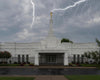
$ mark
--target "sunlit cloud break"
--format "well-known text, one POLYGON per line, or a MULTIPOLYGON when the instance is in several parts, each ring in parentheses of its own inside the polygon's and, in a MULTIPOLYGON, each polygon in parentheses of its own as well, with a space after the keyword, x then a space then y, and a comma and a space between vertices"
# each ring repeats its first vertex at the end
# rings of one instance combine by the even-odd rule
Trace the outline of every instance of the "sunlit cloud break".
POLYGON ((31 28, 32 28, 34 23, 35 17, 35 5, 33 1, 31 0, 31 3, 33 7, 33 13, 32 18, 33 16, 32 21, 31 28))
POLYGON ((79 4, 83 3, 84 2, 88 0, 80 0, 76 2, 72 5, 65 7, 67 8, 62 8, 54 9, 50 12, 61 11, 67 10, 76 6, 79 4))

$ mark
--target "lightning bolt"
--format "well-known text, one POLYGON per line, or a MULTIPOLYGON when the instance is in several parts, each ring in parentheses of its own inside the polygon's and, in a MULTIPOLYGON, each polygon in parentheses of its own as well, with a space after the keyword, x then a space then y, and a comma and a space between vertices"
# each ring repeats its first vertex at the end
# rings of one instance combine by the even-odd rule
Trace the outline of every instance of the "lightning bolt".
POLYGON ((62 11, 67 10, 76 6, 79 4, 84 2, 88 0, 80 0, 76 2, 72 5, 68 6, 67 7, 62 9, 62 8, 57 9, 53 9, 52 12, 57 11, 62 11))
POLYGON ((32 18, 33 16, 31 27, 32 28, 34 23, 35 17, 35 5, 33 1, 31 0, 31 3, 33 7, 33 13, 32 18))

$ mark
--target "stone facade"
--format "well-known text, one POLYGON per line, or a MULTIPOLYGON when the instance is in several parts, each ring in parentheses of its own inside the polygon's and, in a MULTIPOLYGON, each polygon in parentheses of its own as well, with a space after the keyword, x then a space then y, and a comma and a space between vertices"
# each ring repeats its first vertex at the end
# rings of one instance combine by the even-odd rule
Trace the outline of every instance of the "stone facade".
MULTIPOLYGON (((70 63, 72 61, 71 58, 74 54, 78 54, 81 55, 85 53, 83 52, 92 51, 98 51, 99 49, 99 48, 96 43, 61 43, 61 40, 58 39, 54 36, 52 26, 53 22, 52 20, 52 16, 51 14, 50 24, 50 28, 48 34, 48 36, 43 40, 39 42, 24 43, 20 43, 10 42, 0 43, 0 50, 3 51, 8 51, 12 54, 12 58, 10 60, 13 62, 11 63, 18 62, 18 55, 20 55, 21 61, 22 63, 23 59, 22 61, 22 56, 24 56, 24 62, 26 62, 26 56, 27 54, 29 58, 29 62, 32 63, 36 64, 34 65, 39 65, 39 61, 41 56, 39 54, 45 53, 45 56, 48 56, 48 55, 52 57, 49 57, 48 59, 45 57, 44 60, 49 62, 46 63, 54 63, 55 60, 54 57, 53 53, 57 54, 56 55, 60 53, 61 54, 62 52, 63 56, 63 65, 68 65, 68 63, 70 63)), ((59 63, 58 57, 56 61, 56 62, 58 61, 59 63)))
POLYGON ((96 43, 59 43, 56 45, 55 43, 53 47, 53 43, 51 48, 51 45, 49 48, 48 46, 48 42, 47 45, 40 42, 36 42, 35 44, 35 42, 31 43, 17 43, 11 42, 13 43, 5 42, 6 43, 1 44, 3 43, 0 43, 0 49, 3 51, 8 51, 12 54, 12 58, 11 59, 13 64, 13 62, 17 62, 18 60, 18 55, 20 55, 22 57, 23 54, 26 58, 26 55, 29 55, 29 62, 36 64, 34 65, 39 65, 39 53, 64 53, 64 65, 69 65, 67 64, 71 62, 72 61, 67 59, 70 59, 67 57, 71 57, 75 54, 77 54, 81 55, 85 53, 83 52, 92 51, 98 51, 99 49, 99 48, 96 43))

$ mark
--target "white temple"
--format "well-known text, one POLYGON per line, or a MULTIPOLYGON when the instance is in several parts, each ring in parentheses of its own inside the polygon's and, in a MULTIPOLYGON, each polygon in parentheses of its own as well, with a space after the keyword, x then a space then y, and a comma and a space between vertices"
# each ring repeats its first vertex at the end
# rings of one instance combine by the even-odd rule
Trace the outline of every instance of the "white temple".
POLYGON ((48 36, 43 40, 39 42, 26 43, 22 43, 8 42, 3 43, 5 44, 0 43, 0 50, 4 51, 8 51, 12 54, 12 58, 8 60, 12 61, 11 62, 11 63, 18 62, 27 62, 34 63, 34 65, 67 65, 73 61, 73 55, 78 55, 82 56, 81 55, 85 53, 83 52, 92 51, 98 51, 99 49, 99 48, 96 43, 61 43, 61 40, 57 39, 54 35, 53 32, 53 28, 52 23, 53 25, 52 17, 52 13, 50 13, 51 15, 50 24, 50 28, 48 34, 48 36))

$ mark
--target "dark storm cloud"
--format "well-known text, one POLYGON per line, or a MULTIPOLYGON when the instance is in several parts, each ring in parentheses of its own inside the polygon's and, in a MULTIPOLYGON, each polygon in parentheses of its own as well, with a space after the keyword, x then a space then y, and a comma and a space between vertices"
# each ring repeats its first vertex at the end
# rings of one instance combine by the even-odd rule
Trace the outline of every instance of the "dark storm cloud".
MULTIPOLYGON (((0 40, 1 41, 8 41, 27 42, 38 41, 42 39, 47 35, 49 27, 49 14, 52 9, 57 8, 64 8, 67 6, 71 5, 78 0, 33 0, 35 4, 35 16, 36 16, 34 24, 32 30, 30 27, 32 20, 32 5, 30 2, 30 0, 0 0, 0 37, 2 37, 0 40)), ((100 38, 99 34, 100 34, 100 14, 100 0, 87 0, 86 2, 76 6, 76 7, 69 9, 66 11, 60 11, 54 12, 53 17, 53 23, 55 34, 60 39, 64 37, 67 38, 69 38, 76 42, 92 42, 96 39, 94 38, 100 38)))

